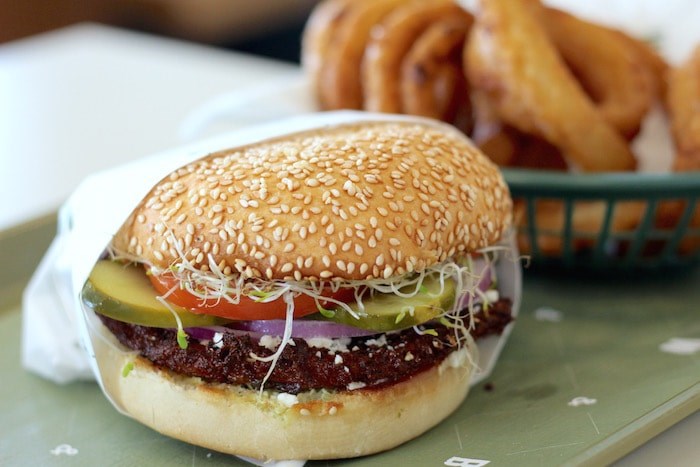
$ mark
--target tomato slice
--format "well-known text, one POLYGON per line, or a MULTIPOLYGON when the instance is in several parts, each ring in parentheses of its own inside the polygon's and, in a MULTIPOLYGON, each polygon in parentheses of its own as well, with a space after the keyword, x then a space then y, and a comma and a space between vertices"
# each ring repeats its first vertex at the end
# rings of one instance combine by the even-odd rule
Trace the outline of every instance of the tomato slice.
MULTIPOLYGON (((234 320, 255 320, 284 319, 286 315, 286 304, 282 298, 269 302, 262 303, 250 298, 241 296, 239 304, 231 303, 224 299, 213 298, 204 300, 180 288, 180 280, 168 272, 157 275, 149 274, 148 276, 156 291, 162 295, 170 292, 167 298, 168 302, 190 310, 194 313, 218 316, 234 320)), ((307 295, 301 294, 294 299, 294 317, 301 317, 318 312, 318 308, 314 299, 307 295)), ((348 302, 354 299, 354 290, 346 288, 333 293, 329 291, 328 297, 344 302, 348 302)), ((324 307, 324 302, 319 303, 324 307)))

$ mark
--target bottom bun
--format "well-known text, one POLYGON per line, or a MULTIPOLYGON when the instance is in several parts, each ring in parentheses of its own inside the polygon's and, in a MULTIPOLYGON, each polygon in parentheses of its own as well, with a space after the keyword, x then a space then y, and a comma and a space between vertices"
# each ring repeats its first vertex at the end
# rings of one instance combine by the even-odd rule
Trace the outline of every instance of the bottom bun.
POLYGON ((167 436, 217 451, 264 460, 325 459, 355 457, 387 450, 418 436, 437 424, 449 415, 461 404, 468 392, 472 366, 466 347, 454 352, 441 364, 406 381, 381 389, 336 392, 314 391, 296 396, 270 391, 263 392, 225 384, 209 384, 198 378, 185 377, 157 368, 147 360, 120 350, 98 338, 93 340, 104 391, 120 409, 140 422, 167 436))

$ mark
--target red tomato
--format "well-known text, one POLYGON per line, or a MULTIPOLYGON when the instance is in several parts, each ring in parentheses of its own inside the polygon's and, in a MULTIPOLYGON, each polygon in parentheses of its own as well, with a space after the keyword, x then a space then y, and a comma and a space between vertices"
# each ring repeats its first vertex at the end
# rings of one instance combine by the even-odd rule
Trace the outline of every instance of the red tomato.
MULTIPOLYGON (((286 315, 286 304, 282 298, 269 302, 262 303, 250 298, 242 296, 238 304, 233 304, 224 299, 218 299, 214 298, 205 300, 195 296, 180 287, 179 279, 171 274, 164 273, 159 275, 148 274, 155 289, 161 296, 172 290, 167 297, 167 301, 190 310, 195 313, 213 315, 235 320, 251 320, 284 319, 286 315)), ((318 312, 318 308, 314 299, 307 295, 301 294, 294 299, 294 317, 300 317, 318 312)), ((352 301, 354 297, 354 290, 346 288, 326 296, 344 302, 352 301)), ((320 305, 324 306, 324 302, 320 301, 320 305)))

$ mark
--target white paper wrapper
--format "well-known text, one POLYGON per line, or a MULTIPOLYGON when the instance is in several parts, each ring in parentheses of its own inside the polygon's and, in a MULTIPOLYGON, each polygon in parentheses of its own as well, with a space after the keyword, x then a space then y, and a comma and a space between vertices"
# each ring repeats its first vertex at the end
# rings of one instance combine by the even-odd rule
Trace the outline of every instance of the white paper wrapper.
MULTIPOLYGON (((60 210, 57 236, 25 292, 23 308, 25 327, 22 352, 24 367, 60 384, 79 379, 95 379, 104 390, 102 376, 95 357, 93 339, 99 338, 90 330, 99 325, 94 323, 89 312, 84 314, 80 299, 80 292, 92 268, 119 227, 152 186, 171 171, 191 161, 214 151, 250 143, 271 137, 324 126, 357 121, 382 120, 425 120, 412 117, 354 112, 327 112, 302 115, 235 131, 218 137, 165 152, 149 158, 91 176, 84 181, 60 210)), ((510 325, 502 336, 483 339, 479 344, 479 369, 471 379, 474 385, 490 374, 510 332, 510 325)), ((518 312, 521 282, 519 262, 514 259, 498 263, 499 284, 502 295, 514 299, 513 311, 518 312)), ((106 395, 118 410, 125 413, 106 390, 106 395)), ((450 127, 430 121, 434 125, 442 125, 450 131, 457 131, 450 127)))

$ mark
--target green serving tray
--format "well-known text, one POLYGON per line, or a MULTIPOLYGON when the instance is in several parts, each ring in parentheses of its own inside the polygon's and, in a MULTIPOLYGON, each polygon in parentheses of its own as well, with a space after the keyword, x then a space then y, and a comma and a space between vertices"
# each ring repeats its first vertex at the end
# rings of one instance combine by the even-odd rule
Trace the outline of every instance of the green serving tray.
MULTIPOLYGON (((700 354, 680 355, 660 351, 660 345, 672 338, 697 338, 700 334, 700 268, 656 275, 600 279, 525 272, 523 303, 517 324, 491 378, 476 387, 458 411, 429 433, 392 451, 355 460, 311 463, 307 465, 345 465, 370 466, 405 465, 469 465, 467 459, 489 461, 491 465, 598 465, 614 461, 700 407, 700 354), (572 406, 568 403, 579 396, 597 400, 594 405, 572 406), (553 310, 536 313, 543 306, 553 310)), ((12 276, 1 267, 0 340, 4 347, 0 355, 0 465, 208 465, 250 465, 238 459, 167 438, 116 412, 94 383, 53 384, 23 370, 20 365, 21 312, 18 296, 28 277, 12 276)), ((0 236, 0 260, 21 263, 24 271, 31 271, 51 236, 53 225, 49 218, 16 235, 0 236)))

